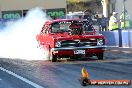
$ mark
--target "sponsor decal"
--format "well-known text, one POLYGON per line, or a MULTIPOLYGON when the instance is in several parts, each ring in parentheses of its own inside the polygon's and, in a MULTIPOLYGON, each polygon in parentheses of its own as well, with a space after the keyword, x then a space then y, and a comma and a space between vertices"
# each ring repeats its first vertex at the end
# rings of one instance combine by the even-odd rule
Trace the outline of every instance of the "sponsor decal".
POLYGON ((5 19, 18 19, 22 17, 22 11, 20 10, 16 10, 18 11, 2 11, 2 18, 5 19))

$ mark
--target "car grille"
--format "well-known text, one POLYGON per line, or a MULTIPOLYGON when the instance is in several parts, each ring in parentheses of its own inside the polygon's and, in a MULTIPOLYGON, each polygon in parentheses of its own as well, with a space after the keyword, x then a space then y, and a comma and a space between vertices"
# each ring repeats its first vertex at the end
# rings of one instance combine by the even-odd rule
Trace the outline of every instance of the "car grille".
POLYGON ((83 39, 81 40, 66 40, 61 42, 61 47, 74 47, 87 46, 96 46, 97 44, 97 39, 83 39))

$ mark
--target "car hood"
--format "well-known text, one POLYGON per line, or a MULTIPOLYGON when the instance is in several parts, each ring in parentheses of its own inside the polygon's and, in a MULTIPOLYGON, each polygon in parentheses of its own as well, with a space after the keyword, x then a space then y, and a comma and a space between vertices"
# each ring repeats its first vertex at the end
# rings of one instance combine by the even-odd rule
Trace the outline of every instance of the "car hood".
POLYGON ((104 38, 104 36, 102 35, 97 34, 93 35, 88 35, 84 34, 80 35, 70 35, 67 33, 63 34, 54 34, 53 37, 55 40, 61 40, 59 41, 64 40, 71 40, 78 39, 82 39, 95 38, 104 38))

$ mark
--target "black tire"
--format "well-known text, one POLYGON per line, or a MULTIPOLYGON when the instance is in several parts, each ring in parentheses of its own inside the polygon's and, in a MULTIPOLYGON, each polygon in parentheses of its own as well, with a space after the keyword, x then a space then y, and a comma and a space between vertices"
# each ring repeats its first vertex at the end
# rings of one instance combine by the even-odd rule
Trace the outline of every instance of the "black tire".
POLYGON ((101 53, 97 54, 98 61, 99 60, 103 60, 103 58, 104 54, 102 53, 101 53))
POLYGON ((57 61, 57 57, 55 55, 51 54, 50 55, 49 57, 52 62, 56 62, 57 61))
POLYGON ((57 61, 57 57, 54 55, 53 54, 50 50, 50 48, 49 46, 48 53, 48 60, 52 62, 56 62, 57 61))

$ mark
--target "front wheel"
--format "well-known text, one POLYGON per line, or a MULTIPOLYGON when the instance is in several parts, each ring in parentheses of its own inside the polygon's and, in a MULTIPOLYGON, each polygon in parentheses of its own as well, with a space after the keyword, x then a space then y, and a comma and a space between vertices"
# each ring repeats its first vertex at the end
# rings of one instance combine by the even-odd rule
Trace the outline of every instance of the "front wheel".
POLYGON ((99 60, 103 60, 103 58, 104 54, 102 53, 100 53, 96 55, 99 60))
POLYGON ((47 51, 48 53, 48 60, 53 61, 51 62, 56 62, 57 60, 57 56, 55 54, 54 56, 50 49, 50 46, 47 50, 49 51, 47 51))
POLYGON ((49 58, 52 62, 56 62, 57 61, 57 57, 51 53, 49 56, 49 58))

